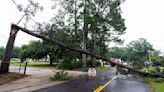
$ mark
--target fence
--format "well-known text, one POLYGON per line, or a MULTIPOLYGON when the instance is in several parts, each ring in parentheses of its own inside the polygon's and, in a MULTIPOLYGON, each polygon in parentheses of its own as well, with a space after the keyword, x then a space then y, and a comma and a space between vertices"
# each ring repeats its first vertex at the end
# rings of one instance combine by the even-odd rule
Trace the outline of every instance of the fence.
POLYGON ((25 62, 10 62, 9 72, 14 72, 23 74, 27 74, 26 73, 27 64, 29 63, 25 62))

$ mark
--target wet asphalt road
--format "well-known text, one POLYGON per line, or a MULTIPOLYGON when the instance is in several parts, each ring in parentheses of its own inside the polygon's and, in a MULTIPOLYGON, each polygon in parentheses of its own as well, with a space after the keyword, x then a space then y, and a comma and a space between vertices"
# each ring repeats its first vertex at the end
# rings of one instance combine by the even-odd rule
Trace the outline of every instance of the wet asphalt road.
MULTIPOLYGON (((90 78, 86 76, 84 77, 78 78, 80 79, 71 80, 62 84, 56 85, 36 91, 37 92, 92 92, 97 88, 100 86, 102 86, 107 82, 114 76, 115 76, 116 72, 116 68, 114 67, 109 70, 109 71, 102 73, 98 73, 97 77, 94 78, 90 78)), ((142 80, 139 76, 132 76, 118 75, 118 77, 114 80, 102 91, 100 92, 149 92, 149 88, 147 86, 142 80)))
POLYGON ((121 75, 119 76, 118 76, 116 80, 112 81, 112 83, 106 87, 104 91, 102 92, 150 92, 149 88, 142 80, 139 76, 129 76, 121 75))

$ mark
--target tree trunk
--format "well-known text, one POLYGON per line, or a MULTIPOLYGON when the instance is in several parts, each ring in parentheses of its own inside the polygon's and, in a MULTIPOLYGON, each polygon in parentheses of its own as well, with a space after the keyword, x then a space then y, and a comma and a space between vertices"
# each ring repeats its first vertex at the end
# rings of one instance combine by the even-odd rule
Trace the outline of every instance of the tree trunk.
MULTIPOLYGON (((87 67, 87 63, 85 62, 87 62, 86 58, 86 54, 83 53, 82 56, 82 67, 85 68, 87 67)), ((83 29, 83 42, 82 46, 83 44, 82 49, 85 50, 86 50, 86 33, 83 29)), ((84 27, 87 25, 85 24, 84 23, 85 26, 84 27)), ((86 29, 85 27, 84 29, 86 29)))
MULTIPOLYGON (((96 35, 94 31, 93 36, 93 51, 92 49, 94 55, 96 52, 96 35)), ((93 59, 93 67, 96 67, 96 57, 92 57, 93 59)))
POLYGON ((108 58, 104 58, 104 57, 97 54, 93 54, 92 52, 84 50, 80 48, 76 48, 71 45, 67 44, 64 43, 64 42, 57 40, 53 39, 55 40, 50 39, 46 37, 32 32, 27 29, 21 27, 14 24, 11 25, 14 26, 18 28, 24 32, 35 37, 40 38, 45 41, 46 41, 55 45, 58 45, 66 49, 67 49, 77 52, 86 54, 96 57, 98 59, 102 59, 103 61, 107 61, 109 63, 117 65, 120 67, 128 69, 136 73, 137 73, 148 76, 160 77, 164 78, 164 76, 163 75, 153 74, 152 74, 138 70, 134 68, 130 67, 120 64, 116 63, 117 62, 113 62, 108 58))
POLYGON ((82 68, 86 68, 87 66, 86 60, 87 62, 86 58, 86 54, 82 54, 82 68))
POLYGON ((50 55, 50 61, 49 65, 52 65, 53 63, 53 59, 50 55))
POLYGON ((5 53, 1 63, 0 70, 0 74, 8 73, 9 71, 10 60, 12 53, 13 47, 15 40, 16 35, 19 29, 17 26, 12 25, 11 27, 10 36, 7 43, 5 53))
POLYGON ((53 60, 50 60, 50 61, 49 65, 53 65, 53 60))
MULTIPOLYGON (((84 21, 83 34, 83 44, 82 49, 85 50, 86 50, 86 44, 87 34, 86 30, 87 32, 87 25, 85 15, 86 17, 86 2, 85 0, 84 13, 84 17, 83 15, 84 21)), ((86 61, 87 63, 86 54, 83 53, 82 56, 82 67, 85 68, 87 67, 87 64, 86 61)))

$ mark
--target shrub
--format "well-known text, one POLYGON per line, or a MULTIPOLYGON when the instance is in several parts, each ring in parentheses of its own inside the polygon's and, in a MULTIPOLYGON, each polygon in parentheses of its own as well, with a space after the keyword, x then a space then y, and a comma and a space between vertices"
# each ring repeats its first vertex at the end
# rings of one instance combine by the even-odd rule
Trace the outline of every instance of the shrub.
POLYGON ((71 79, 70 75, 69 77, 67 72, 66 71, 65 73, 63 69, 62 71, 56 72, 57 73, 53 76, 49 78, 52 80, 58 80, 62 81, 63 80, 67 80, 71 79))
POLYGON ((164 74, 164 68, 160 67, 150 67, 146 68, 143 68, 142 71, 150 73, 153 73, 164 74))
POLYGON ((96 66, 101 66, 101 63, 100 62, 96 62, 96 66))
POLYGON ((76 68, 80 68, 81 66, 81 62, 79 61, 59 61, 58 68, 63 69, 69 69, 70 70, 76 68))
POLYGON ((80 68, 82 64, 81 61, 72 61, 71 63, 71 67, 72 69, 76 68, 80 68))
POLYGON ((87 67, 92 67, 93 66, 93 62, 91 58, 88 58, 87 61, 87 67))

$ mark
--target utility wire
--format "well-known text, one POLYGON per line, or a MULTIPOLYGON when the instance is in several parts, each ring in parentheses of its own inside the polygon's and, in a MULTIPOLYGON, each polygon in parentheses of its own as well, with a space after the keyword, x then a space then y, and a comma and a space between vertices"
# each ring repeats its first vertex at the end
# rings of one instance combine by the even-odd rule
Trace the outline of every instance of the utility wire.
POLYGON ((11 1, 17 6, 19 5, 13 0, 11 1))

